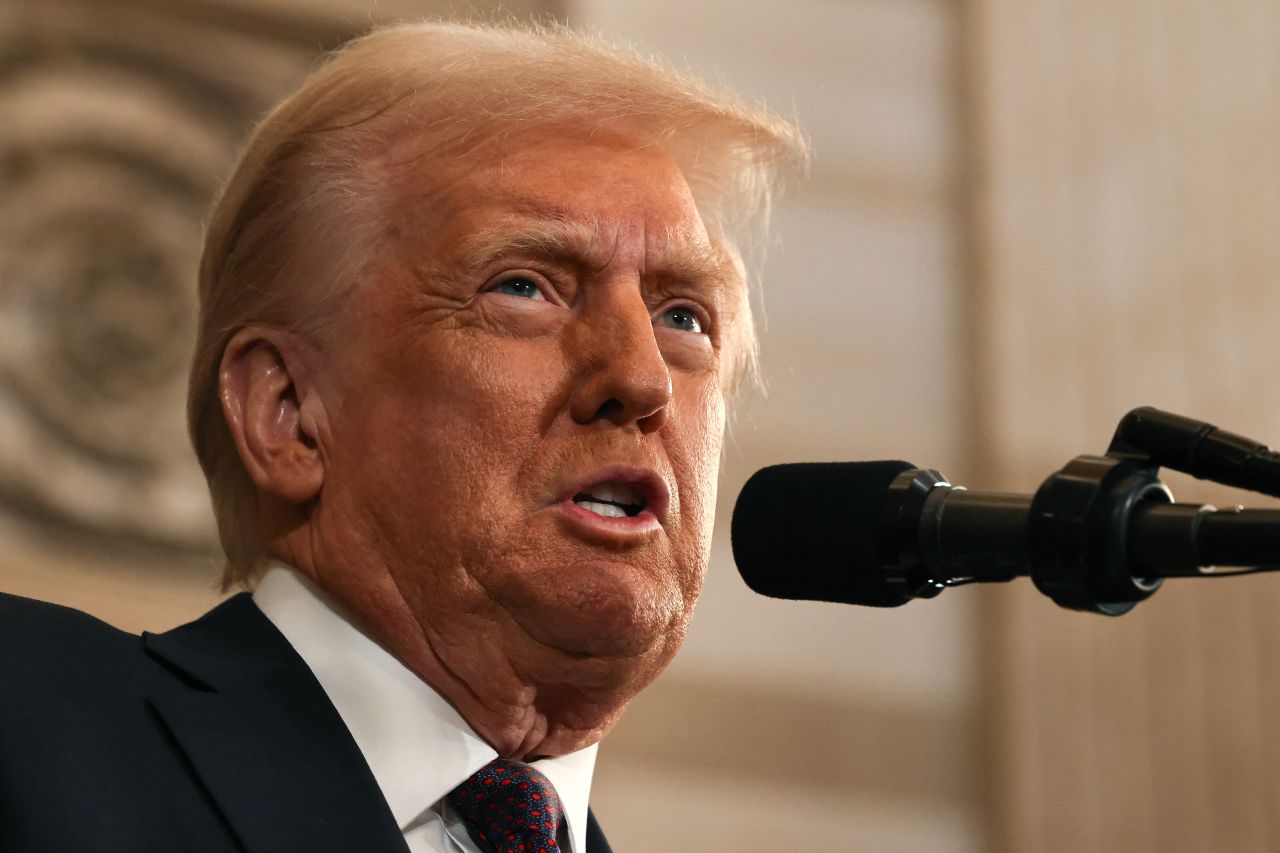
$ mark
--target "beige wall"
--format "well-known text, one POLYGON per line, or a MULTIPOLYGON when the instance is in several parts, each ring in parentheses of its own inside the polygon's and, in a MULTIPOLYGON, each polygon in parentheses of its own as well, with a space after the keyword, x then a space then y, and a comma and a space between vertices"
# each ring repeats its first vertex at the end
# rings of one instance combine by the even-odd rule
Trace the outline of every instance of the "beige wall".
MULTIPOLYGON (((1209 420, 1272 443, 1280 440, 1279 356, 1273 344, 1280 299, 1280 7, 1269 0, 1168 3, 980 0, 971 4, 965 19, 971 57, 974 289, 981 464, 993 487, 1026 487, 1076 453, 1102 451, 1119 415, 1135 405, 1153 404, 1209 420)), ((1058 611, 1023 586, 986 607, 994 779, 990 815, 1002 848, 1011 851, 1264 851, 1280 848, 1280 740, 1274 726, 1280 693, 1272 662, 1280 652, 1276 623, 1280 579, 1266 577, 1171 584, 1117 622, 1058 611)), ((1170 478, 1178 498, 1227 504, 1265 502, 1184 478, 1170 478)))

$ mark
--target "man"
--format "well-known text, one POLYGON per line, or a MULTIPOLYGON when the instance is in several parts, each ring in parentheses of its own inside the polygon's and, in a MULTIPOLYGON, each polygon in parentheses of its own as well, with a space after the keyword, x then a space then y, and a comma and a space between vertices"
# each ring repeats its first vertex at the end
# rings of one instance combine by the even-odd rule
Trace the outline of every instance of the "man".
POLYGON ((683 639, 706 568, 727 399, 752 362, 753 339, 737 239, 766 211, 778 164, 802 155, 800 136, 788 124, 661 67, 563 31, 419 25, 382 29, 344 48, 259 125, 216 207, 208 229, 200 279, 201 320, 189 396, 193 443, 207 475, 228 563, 226 580, 255 590, 168 634, 129 637, 75 612, 8 598, 0 611, 0 835, 10 850, 608 850, 586 804, 596 747, 633 696, 662 671, 683 639))

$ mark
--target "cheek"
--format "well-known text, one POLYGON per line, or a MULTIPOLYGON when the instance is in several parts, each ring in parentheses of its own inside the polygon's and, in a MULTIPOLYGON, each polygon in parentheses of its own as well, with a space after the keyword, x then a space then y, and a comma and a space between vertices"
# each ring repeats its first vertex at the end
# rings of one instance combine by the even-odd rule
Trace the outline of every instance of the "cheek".
POLYGON ((530 498, 519 490, 528 482, 522 473, 554 414, 563 384, 563 370, 551 348, 536 342, 480 340, 462 330, 440 335, 437 345, 418 344, 387 356, 386 367, 356 387, 345 416, 356 436, 338 444, 349 452, 345 474, 359 485, 360 497, 371 505, 388 508, 386 516, 401 519, 399 526, 434 529, 438 546, 465 531, 480 541, 491 535, 491 520, 506 504, 530 498))
POLYGON ((491 457, 533 447, 554 416, 564 382, 564 366, 555 347, 544 342, 517 341, 459 333, 452 344, 426 353, 417 365, 407 368, 400 390, 411 410, 406 415, 420 426, 414 431, 447 430, 451 438, 465 446, 485 448, 491 457))
POLYGON ((671 425, 675 427, 668 438, 668 445, 676 475, 680 484, 681 518, 687 529, 690 552, 699 554, 704 563, 708 555, 714 519, 720 461, 725 423, 725 403, 718 387, 708 383, 683 396, 671 425))

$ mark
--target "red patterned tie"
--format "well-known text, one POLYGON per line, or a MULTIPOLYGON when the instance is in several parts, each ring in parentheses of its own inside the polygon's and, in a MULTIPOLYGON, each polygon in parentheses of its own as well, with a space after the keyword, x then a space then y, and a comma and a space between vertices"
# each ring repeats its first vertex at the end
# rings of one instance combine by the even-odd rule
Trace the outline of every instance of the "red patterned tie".
POLYGON ((471 776, 447 796, 451 806, 463 819, 472 838, 483 851, 495 853, 558 853, 557 834, 563 814, 562 806, 552 784, 542 773, 528 765, 499 757, 471 776))

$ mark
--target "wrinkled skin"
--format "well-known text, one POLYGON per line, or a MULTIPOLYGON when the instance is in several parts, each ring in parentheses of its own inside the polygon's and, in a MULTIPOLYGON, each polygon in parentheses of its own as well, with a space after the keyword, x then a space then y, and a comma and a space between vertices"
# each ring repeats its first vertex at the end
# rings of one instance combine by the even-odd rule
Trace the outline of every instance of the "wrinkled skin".
POLYGON ((575 138, 549 131, 525 134, 461 166, 413 170, 397 184, 382 263, 347 300, 337 341, 322 352, 274 330, 244 329, 224 357, 224 404, 247 466, 262 492, 272 552, 311 576, 350 610, 366 630, 446 697, 500 754, 522 758, 560 754, 594 743, 613 725, 629 700, 664 668, 683 640, 707 565, 725 411, 722 344, 743 282, 710 238, 676 162, 655 146, 640 148, 614 137, 575 138), (670 494, 656 525, 622 532, 573 520, 565 491, 591 474, 618 466, 651 471, 670 494), (512 239, 531 230, 542 239, 512 239))

